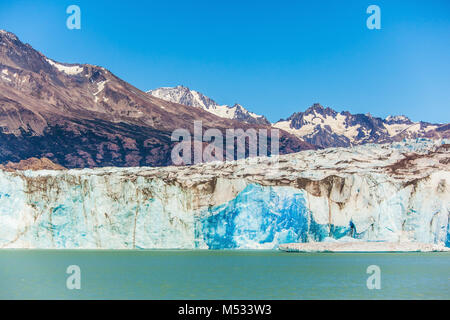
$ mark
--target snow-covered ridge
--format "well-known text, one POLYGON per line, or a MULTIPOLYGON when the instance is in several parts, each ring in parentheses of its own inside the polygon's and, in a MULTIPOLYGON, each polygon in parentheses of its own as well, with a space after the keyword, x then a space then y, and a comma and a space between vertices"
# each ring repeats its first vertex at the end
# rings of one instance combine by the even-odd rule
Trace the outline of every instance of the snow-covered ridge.
POLYGON ((0 172, 0 247, 17 248, 178 248, 204 249, 276 248, 279 244, 353 239, 368 241, 433 244, 450 246, 449 227, 450 199, 450 147, 447 141, 435 141, 420 139, 384 145, 369 144, 353 148, 332 148, 273 157, 252 158, 229 162, 214 162, 187 167, 145 168, 107 168, 59 171, 34 171, 0 172))
POLYGON ((75 75, 80 73, 83 72, 83 66, 78 65, 68 66, 61 64, 58 63, 46 58, 47 62, 61 72, 63 72, 67 74, 68 75, 75 75))
POLYGON ((201 93, 183 86, 177 86, 175 87, 163 87, 148 91, 151 95, 164 100, 189 106, 201 108, 206 111, 223 118, 238 120, 251 123, 266 124, 270 124, 265 117, 250 112, 240 105, 236 104, 232 106, 226 105, 220 105, 210 98, 205 96, 201 93))
POLYGON ((299 128, 292 128, 291 121, 280 121, 274 124, 274 127, 290 132, 302 138, 305 136, 320 133, 319 129, 326 127, 330 127, 330 132, 335 134, 344 136, 349 139, 351 143, 355 144, 361 125, 357 124, 349 127, 346 123, 346 118, 343 114, 338 114, 334 117, 329 115, 321 115, 314 112, 313 114, 309 114, 304 117, 305 124, 304 124, 299 128))
POLYGON ((403 115, 400 115, 394 116, 391 115, 385 118, 386 122, 411 122, 411 120, 407 117, 403 115))

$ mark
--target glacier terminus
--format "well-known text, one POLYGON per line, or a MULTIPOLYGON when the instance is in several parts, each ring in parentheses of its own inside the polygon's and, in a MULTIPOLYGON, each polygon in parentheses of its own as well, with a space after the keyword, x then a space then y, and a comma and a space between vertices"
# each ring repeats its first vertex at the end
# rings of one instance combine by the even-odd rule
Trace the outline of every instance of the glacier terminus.
POLYGON ((281 156, 259 157, 227 162, 212 162, 190 166, 112 168, 26 171, 0 171, 0 248, 108 249, 275 249, 284 244, 296 243, 383 242, 403 244, 430 244, 445 248, 450 246, 450 146, 446 140, 415 139, 387 144, 368 144, 350 148, 331 148, 320 150, 309 150, 281 156))

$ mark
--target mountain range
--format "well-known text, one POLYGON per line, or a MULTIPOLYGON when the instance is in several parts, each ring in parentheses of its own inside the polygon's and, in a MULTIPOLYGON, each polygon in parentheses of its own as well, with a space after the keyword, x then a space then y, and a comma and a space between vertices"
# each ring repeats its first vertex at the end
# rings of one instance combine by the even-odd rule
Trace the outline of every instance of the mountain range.
MULTIPOLYGON (((268 124, 253 124, 220 117, 198 108, 165 101, 147 94, 119 78, 103 67, 87 64, 72 64, 60 63, 48 58, 28 45, 20 41, 16 35, 5 31, 0 31, 0 163, 15 162, 31 158, 47 158, 56 164, 69 168, 116 166, 120 167, 137 166, 164 166, 172 164, 171 151, 176 142, 171 141, 171 134, 177 129, 186 129, 193 133, 194 121, 202 121, 203 129, 214 128, 224 131, 229 128, 242 129, 272 129, 268 124)), ((280 154, 315 148, 292 134, 282 131, 280 135, 280 154)))
POLYGON ((173 88, 161 88, 144 92, 121 79, 103 67, 87 64, 73 64, 61 63, 51 59, 21 41, 12 33, 0 29, 0 165, 32 158, 47 159, 56 164, 68 168, 75 168, 115 166, 119 167, 142 166, 166 166, 172 164, 171 151, 176 143, 170 139, 173 131, 182 128, 193 132, 194 121, 202 121, 203 129, 216 128, 223 132, 227 129, 280 129, 280 154, 286 154, 304 150, 340 146, 344 147, 367 143, 381 143, 419 137, 440 138, 449 137, 450 124, 432 124, 424 122, 413 122, 405 117, 390 117, 383 119, 361 114, 353 115, 348 112, 340 112, 315 104, 303 112, 296 113, 285 120, 272 124, 263 116, 251 112, 238 104, 231 106, 219 104, 199 92, 180 86, 173 88))
MULTIPOLYGON (((282 129, 295 135, 304 141, 321 148, 336 147, 349 147, 369 143, 387 143, 404 139, 429 138, 450 138, 450 124, 434 124, 426 122, 414 122, 405 116, 389 116, 384 119, 367 114, 352 114, 348 111, 338 112, 328 107, 323 107, 320 103, 315 103, 303 112, 298 112, 285 119, 272 124, 274 128, 282 129)), ((182 86, 164 87, 148 91, 148 93, 164 100, 177 103, 200 108, 221 117, 252 123, 270 124, 266 117, 252 113, 237 103, 232 107, 225 105, 219 105, 212 99, 199 92, 182 86)))
POLYGON ((325 148, 330 147, 349 147, 369 143, 386 143, 398 141, 405 139, 430 138, 450 138, 450 124, 434 124, 426 122, 414 122, 405 116, 389 116, 384 119, 372 116, 370 113, 364 114, 352 114, 348 111, 338 112, 330 108, 326 108, 316 102, 304 112, 299 112, 295 113, 285 120, 281 120, 275 123, 274 126, 292 133, 307 142, 319 147, 325 148))

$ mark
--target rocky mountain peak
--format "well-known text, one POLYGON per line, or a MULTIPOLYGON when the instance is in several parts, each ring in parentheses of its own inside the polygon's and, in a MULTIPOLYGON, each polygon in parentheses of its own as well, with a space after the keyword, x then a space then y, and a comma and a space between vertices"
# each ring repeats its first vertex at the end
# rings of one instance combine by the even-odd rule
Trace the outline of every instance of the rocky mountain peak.
POLYGON ((0 39, 7 39, 17 41, 19 40, 17 36, 14 34, 5 30, 1 29, 0 30, 0 39))
POLYGON ((39 73, 42 71, 46 72, 50 72, 50 66, 41 53, 31 47, 31 46, 20 41, 18 37, 12 33, 2 30, 0 33, 0 65, 27 70, 32 72, 39 73))
POLYGON ((315 114, 325 116, 334 116, 338 113, 336 111, 328 107, 325 107, 319 103, 314 103, 312 106, 305 110, 304 114, 306 115, 311 114, 315 114))
POLYGON ((197 91, 193 90, 181 85, 173 87, 162 87, 146 92, 158 98, 171 102, 182 104, 188 106, 197 107, 223 118, 231 119, 253 124, 259 124, 270 125, 270 122, 263 116, 255 114, 247 110, 240 104, 236 103, 232 106, 226 105, 220 105, 212 99, 197 91))
POLYGON ((413 123, 409 118, 403 115, 398 115, 396 116, 390 116, 386 117, 384 121, 389 124, 409 124, 413 123))
POLYGON ((305 111, 311 110, 309 111, 323 111, 326 109, 319 103, 312 103, 314 104, 305 111))

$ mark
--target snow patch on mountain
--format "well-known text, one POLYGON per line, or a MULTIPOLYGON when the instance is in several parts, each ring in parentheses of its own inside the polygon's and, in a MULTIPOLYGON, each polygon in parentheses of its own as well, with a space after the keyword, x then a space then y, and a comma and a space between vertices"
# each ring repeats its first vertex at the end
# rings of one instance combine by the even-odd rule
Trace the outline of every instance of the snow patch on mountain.
POLYGON ((83 66, 78 65, 70 66, 63 65, 55 62, 49 59, 46 59, 48 63, 60 71, 65 73, 68 75, 75 75, 80 73, 84 70, 83 66))
POLYGON ((9 74, 7 69, 3 69, 1 74, 0 75, 1 79, 5 80, 6 81, 10 82, 13 81, 9 78, 9 74))

